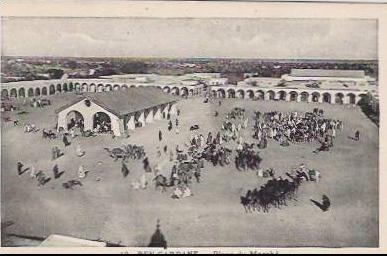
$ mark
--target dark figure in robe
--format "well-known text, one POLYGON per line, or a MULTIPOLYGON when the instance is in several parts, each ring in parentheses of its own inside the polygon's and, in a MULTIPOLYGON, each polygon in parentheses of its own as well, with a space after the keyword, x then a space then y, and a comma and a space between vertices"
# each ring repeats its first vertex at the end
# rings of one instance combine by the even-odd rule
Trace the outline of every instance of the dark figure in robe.
POLYGON ((355 140, 358 141, 360 140, 360 133, 361 132, 357 131, 355 133, 355 140))
POLYGON ((63 135, 63 142, 65 146, 66 147, 70 145, 71 144, 68 139, 66 135, 63 135))
POLYGON ((159 132, 159 141, 162 141, 162 133, 160 129, 159 132))
POLYGON ((53 168, 54 178, 57 179, 61 177, 64 172, 65 171, 59 172, 59 168, 57 164, 55 164, 53 168))
POLYGON ((169 131, 171 131, 173 127, 173 125, 171 121, 169 121, 168 128, 169 131))
POLYGON ((19 175, 23 174, 23 167, 24 165, 20 162, 17 163, 17 167, 18 175, 19 175))
POLYGON ((123 161, 122 163, 122 167, 121 172, 122 170, 123 177, 127 177, 128 176, 130 172, 128 168, 127 167, 123 161))

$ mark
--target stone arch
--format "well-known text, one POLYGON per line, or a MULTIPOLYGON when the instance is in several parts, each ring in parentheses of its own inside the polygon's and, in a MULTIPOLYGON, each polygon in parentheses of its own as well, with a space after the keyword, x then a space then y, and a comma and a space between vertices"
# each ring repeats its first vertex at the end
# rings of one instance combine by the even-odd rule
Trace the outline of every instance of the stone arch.
POLYGON ((74 86, 72 82, 70 82, 69 85, 69 90, 71 93, 74 89, 74 86))
POLYGON ((269 100, 274 100, 275 98, 275 92, 271 90, 270 89, 267 93, 269 100))
POLYGON ((35 89, 35 96, 40 96, 41 95, 41 91, 39 87, 38 87, 36 88, 35 89))
POLYGON ((247 90, 246 93, 246 97, 249 99, 254 99, 254 91, 252 90, 247 90))
POLYGON ((47 87, 43 87, 42 90, 42 95, 48 95, 48 92, 47 87))
POLYGON ((340 105, 344 103, 344 94, 339 92, 340 93, 336 93, 335 96, 335 104, 340 104, 340 105))
POLYGON ((61 84, 57 84, 57 86, 56 91, 60 93, 62 92, 62 85, 61 84))
POLYGON ((103 91, 111 91, 112 89, 112 85, 110 84, 106 84, 105 86, 105 90, 103 91))
POLYGON ((128 85, 124 84, 120 87, 124 90, 127 90, 129 88, 128 85))
POLYGON ((286 99, 287 93, 286 92, 281 90, 282 91, 278 91, 278 99, 282 101, 285 101, 286 99))
POLYGON ((290 97, 290 101, 297 101, 298 95, 299 94, 295 91, 292 91, 289 93, 290 97))
POLYGON ((113 86, 113 90, 119 90, 120 89, 120 85, 116 84, 113 86))
POLYGON ((69 111, 66 115, 66 120, 67 130, 69 130, 75 126, 75 125, 80 123, 84 123, 84 117, 80 112, 76 110, 71 110, 73 111, 69 111))
POLYGON ((216 98, 217 97, 217 93, 216 90, 211 90, 211 96, 212 98, 216 98))
POLYGON ((330 93, 325 92, 325 94, 324 92, 322 96, 323 98, 323 103, 331 103, 332 97, 330 93))
POLYGON ((318 92, 313 92, 312 95, 312 102, 319 102, 320 97, 320 93, 318 92))
POLYGON ((235 90, 233 89, 229 89, 228 91, 227 89, 227 94, 228 98, 235 98, 235 90))
POLYGON ((265 92, 261 90, 257 90, 259 91, 256 91, 256 98, 259 100, 264 100, 265 98, 265 92))
POLYGON ((304 92, 301 93, 300 96, 301 94, 300 101, 303 102, 308 102, 309 98, 309 93, 304 91, 304 92))
POLYGON ((171 91, 171 89, 167 86, 166 85, 163 89, 163 92, 168 93, 172 92, 171 91))
POLYGON ((226 97, 226 93, 224 89, 218 89, 217 92, 219 98, 225 98, 226 97))
POLYGON ((89 92, 96 92, 96 85, 93 83, 91 83, 89 87, 89 92))
POLYGON ((27 95, 25 95, 25 90, 22 86, 22 88, 20 88, 18 92, 19 98, 23 98, 27 95))
POLYGON ((194 90, 193 89, 189 89, 189 95, 192 96, 194 95, 194 90))
POLYGON ((33 88, 29 88, 27 92, 28 97, 34 97, 34 89, 33 88))
POLYGON ((174 87, 171 89, 171 93, 174 95, 179 95, 179 88, 178 87, 174 87))
POLYGON ((104 112, 96 112, 93 116, 93 129, 97 128, 98 125, 99 127, 99 132, 107 132, 111 131, 112 126, 111 125, 111 119, 109 115, 104 112))
POLYGON ((74 85, 75 89, 76 92, 80 92, 81 90, 81 85, 79 83, 75 83, 74 85))
POLYGON ((67 83, 64 83, 63 86, 63 90, 64 92, 68 92, 68 87, 67 83))
POLYGON ((55 85, 53 84, 52 83, 49 87, 49 95, 51 95, 55 94, 55 85))
POLYGON ((184 88, 181 88, 181 95, 184 96, 188 96, 188 89, 186 87, 182 87, 184 88))
POLYGON ((237 89, 236 96, 237 98, 244 99, 245 97, 245 91, 241 89, 239 89, 238 91, 237 89))
POLYGON ((351 104, 356 104, 356 95, 352 93, 348 93, 347 96, 349 99, 348 103, 349 102, 351 104))
POLYGON ((8 99, 9 97, 9 93, 7 89, 2 89, 1 94, 1 98, 4 99, 8 99))
POLYGON ((88 92, 89 91, 88 84, 87 83, 83 83, 81 88, 82 92, 88 92))
POLYGON ((18 97, 17 90, 16 88, 12 88, 10 91, 10 98, 17 98, 18 97))
POLYGON ((97 87, 97 92, 103 92, 104 90, 104 85, 102 84, 98 84, 97 87))
POLYGON ((136 85, 131 85, 130 88, 136 88, 136 85))

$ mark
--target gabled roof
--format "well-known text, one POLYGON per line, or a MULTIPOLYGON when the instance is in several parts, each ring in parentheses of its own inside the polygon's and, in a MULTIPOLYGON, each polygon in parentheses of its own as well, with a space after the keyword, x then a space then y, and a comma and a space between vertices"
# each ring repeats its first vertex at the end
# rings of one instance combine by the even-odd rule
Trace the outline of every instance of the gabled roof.
POLYGON ((77 97, 71 102, 63 106, 55 111, 58 113, 83 100, 87 99, 103 108, 112 113, 118 116, 123 116, 137 111, 151 108, 157 106, 169 103, 178 101, 179 98, 163 92, 161 89, 153 87, 141 87, 137 88, 129 88, 125 90, 121 90, 98 93, 86 93, 77 97))
POLYGON ((291 71, 291 75, 295 77, 331 77, 350 78, 364 78, 365 74, 364 70, 334 70, 314 69, 292 69, 291 71))

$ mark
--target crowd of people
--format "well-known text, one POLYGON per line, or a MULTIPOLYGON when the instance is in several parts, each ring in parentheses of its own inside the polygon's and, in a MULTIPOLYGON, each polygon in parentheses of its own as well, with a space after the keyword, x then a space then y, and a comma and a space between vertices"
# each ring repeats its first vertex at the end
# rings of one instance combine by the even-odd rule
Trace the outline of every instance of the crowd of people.
POLYGON ((289 146, 289 143, 309 143, 314 141, 318 141, 324 144, 324 149, 332 147, 338 132, 343 130, 343 123, 339 120, 325 118, 322 110, 315 109, 313 112, 308 112, 304 114, 301 114, 295 111, 286 113, 283 113, 276 111, 267 112, 263 114, 257 111, 255 114, 254 131, 254 138, 258 140, 258 145, 264 149, 267 145, 267 139, 273 139, 277 141, 283 146, 289 146))
POLYGON ((260 167, 260 163, 263 159, 259 156, 259 152, 257 152, 254 148, 254 144, 250 144, 244 143, 240 149, 237 149, 237 155, 235 159, 235 164, 237 169, 240 170, 246 171, 247 169, 254 170, 258 170, 260 167))

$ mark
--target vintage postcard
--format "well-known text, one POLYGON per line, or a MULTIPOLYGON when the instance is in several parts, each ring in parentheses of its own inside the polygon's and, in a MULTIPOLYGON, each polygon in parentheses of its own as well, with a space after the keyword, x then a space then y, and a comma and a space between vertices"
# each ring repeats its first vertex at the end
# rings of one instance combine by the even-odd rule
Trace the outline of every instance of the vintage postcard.
POLYGON ((276 3, 81 1, 6 1, 2 8, 1 25, 1 245, 8 253, 23 249, 30 253, 55 251, 76 252, 80 246, 99 252, 136 253, 225 253, 280 253, 298 248, 303 252, 341 253, 344 248, 366 252, 380 252, 383 248, 383 193, 381 147, 381 85, 385 79, 386 7, 379 4, 276 3))

